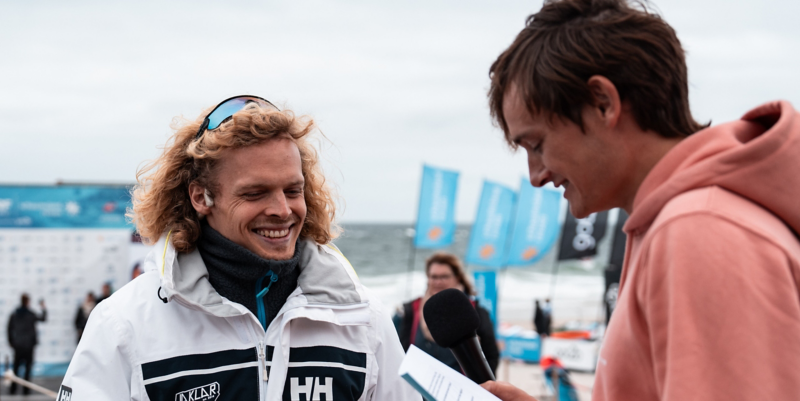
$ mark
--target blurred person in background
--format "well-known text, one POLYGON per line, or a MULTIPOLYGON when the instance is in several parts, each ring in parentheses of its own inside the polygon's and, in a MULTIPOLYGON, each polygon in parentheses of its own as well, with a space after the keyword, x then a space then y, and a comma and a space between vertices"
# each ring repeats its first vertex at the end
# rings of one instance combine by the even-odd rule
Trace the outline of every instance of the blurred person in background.
MULTIPOLYGON (((41 309, 41 314, 37 314, 29 308, 30 298, 28 294, 24 293, 21 296, 21 304, 10 316, 7 326, 7 337, 9 344, 14 351, 13 366, 13 371, 15 375, 19 376, 19 369, 23 364, 25 369, 24 379, 30 381, 34 360, 34 351, 35 347, 38 343, 38 334, 36 328, 36 323, 46 321, 47 313, 44 300, 40 300, 39 304, 41 309)), ((10 394, 16 393, 17 383, 12 382, 10 389, 10 394)), ((29 394, 31 390, 25 386, 22 390, 22 394, 29 394)))
POLYGON ((403 305, 402 320, 398 334, 403 347, 407 351, 411 343, 457 371, 462 370, 450 349, 438 346, 431 336, 423 315, 423 308, 426 301, 432 296, 443 290, 453 288, 459 289, 469 296, 481 320, 481 324, 477 332, 483 352, 491 369, 495 373, 499 360, 499 352, 494 333, 494 325, 487 310, 478 304, 474 298, 475 292, 472 285, 469 281, 460 260, 453 254, 438 252, 429 257, 426 262, 427 290, 423 296, 403 305))
POLYGON ((550 299, 546 297, 544 304, 542 308, 543 316, 543 326, 545 335, 550 336, 552 329, 552 305, 550 299))
POLYGON ((131 270, 131 280, 135 279, 143 273, 141 265, 141 262, 136 262, 131 270))
MULTIPOLYGON (((540 11, 528 18, 525 28, 490 67, 489 110, 512 147, 526 150, 531 184, 537 188, 549 183, 562 188, 576 219, 611 208, 622 208, 630 215, 624 226, 627 242, 618 300, 599 352, 592 401, 799 399, 800 390, 800 202, 800 114, 786 101, 775 101, 753 108, 739 120, 711 127, 696 122, 690 110, 685 52, 673 28, 641 2, 618 0, 546 0, 540 11)), ((533 399, 511 384, 489 381, 483 386, 505 401, 533 399)))
POLYGON ((544 337, 549 334, 548 330, 547 317, 540 305, 539 300, 535 300, 534 309, 534 313, 533 322, 535 330, 539 335, 540 337, 544 337))
POLYGON ((92 292, 88 292, 84 300, 79 306, 77 310, 76 315, 74 322, 75 327, 77 332, 77 342, 79 343, 91 312, 96 306, 96 302, 94 294, 92 292))
POLYGON ((102 284, 100 296, 96 298, 96 303, 98 304, 104 300, 110 297, 113 293, 113 291, 110 283, 108 282, 102 284))
POLYGON ((144 241, 155 246, 145 261, 144 273, 95 307, 63 381, 59 399, 96 400, 177 400, 181 399, 274 400, 284 399, 329 400, 412 400, 420 397, 396 374, 404 354, 389 316, 377 297, 360 283, 351 264, 331 242, 336 237, 335 202, 310 136, 316 128, 312 120, 278 108, 265 99, 253 96, 238 96, 226 100, 194 120, 178 123, 160 158, 139 172, 130 216, 144 241))

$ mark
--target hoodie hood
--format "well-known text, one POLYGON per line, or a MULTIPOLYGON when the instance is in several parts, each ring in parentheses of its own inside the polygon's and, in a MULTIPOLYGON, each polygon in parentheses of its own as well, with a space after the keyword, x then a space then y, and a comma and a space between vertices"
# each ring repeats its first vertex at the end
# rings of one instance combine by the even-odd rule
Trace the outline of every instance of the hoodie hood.
POLYGON ((701 187, 717 186, 737 194, 765 208, 781 219, 797 234, 800 230, 800 116, 787 101, 777 101, 762 105, 745 114, 740 120, 708 128, 691 135, 677 145, 662 158, 644 180, 635 197, 632 213, 623 229, 629 234, 636 234, 646 230, 650 226, 666 203, 679 194, 701 187))

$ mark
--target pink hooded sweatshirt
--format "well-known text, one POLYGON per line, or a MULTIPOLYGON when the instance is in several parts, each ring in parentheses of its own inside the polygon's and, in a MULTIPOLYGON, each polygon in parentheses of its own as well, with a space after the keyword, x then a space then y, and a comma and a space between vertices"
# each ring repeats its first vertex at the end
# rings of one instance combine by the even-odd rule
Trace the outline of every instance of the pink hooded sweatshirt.
POLYGON ((773 102, 749 111, 741 120, 705 129, 684 139, 662 158, 644 180, 636 195, 631 215, 625 226, 628 239, 618 301, 600 352, 593 395, 593 401, 706 400, 800 400, 800 239, 796 236, 800 229, 800 116, 788 102, 773 102))

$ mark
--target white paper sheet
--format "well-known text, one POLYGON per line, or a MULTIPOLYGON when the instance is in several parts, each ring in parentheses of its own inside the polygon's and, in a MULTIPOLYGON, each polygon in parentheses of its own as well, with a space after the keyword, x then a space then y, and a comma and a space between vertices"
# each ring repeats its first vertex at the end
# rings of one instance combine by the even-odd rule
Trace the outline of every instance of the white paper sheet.
POLYGON ((403 378, 428 401, 502 401, 462 374, 452 369, 413 345, 411 345, 399 369, 399 375, 403 378))

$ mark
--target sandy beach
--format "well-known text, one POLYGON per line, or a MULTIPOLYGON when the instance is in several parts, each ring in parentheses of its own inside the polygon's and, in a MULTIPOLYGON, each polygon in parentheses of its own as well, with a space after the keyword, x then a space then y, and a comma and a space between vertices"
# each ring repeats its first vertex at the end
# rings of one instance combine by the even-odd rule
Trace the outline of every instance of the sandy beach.
MULTIPOLYGON (((542 369, 540 365, 536 364, 530 364, 519 361, 514 361, 502 360, 498 368, 497 379, 501 381, 507 381, 522 389, 540 401, 551 400, 553 396, 546 388, 542 369)), ((594 381, 594 373, 584 372, 570 372, 569 376, 576 388, 580 401, 591 401, 591 391, 594 381)))

